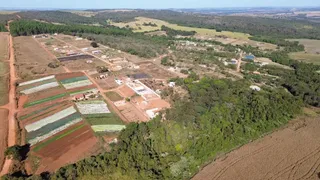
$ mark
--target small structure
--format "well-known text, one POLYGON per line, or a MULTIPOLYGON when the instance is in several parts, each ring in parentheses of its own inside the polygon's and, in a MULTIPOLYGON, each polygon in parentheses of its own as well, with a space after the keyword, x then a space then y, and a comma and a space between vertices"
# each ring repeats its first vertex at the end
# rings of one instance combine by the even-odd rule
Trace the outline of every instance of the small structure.
POLYGON ((175 85, 175 82, 169 82, 169 87, 175 87, 176 83, 175 85))
POLYGON ((245 62, 246 61, 254 62, 255 58, 255 56, 253 55, 246 55, 244 58, 245 62))
POLYGON ((58 48, 54 48, 54 51, 58 51, 60 49, 58 48))
POLYGON ((77 41, 82 40, 83 40, 83 38, 77 37, 75 40, 77 41))
POLYGON ((88 64, 92 64, 94 62, 91 60, 87 60, 86 63, 88 64))
POLYGON ((91 52, 93 53, 91 54, 100 54, 101 52, 101 50, 96 50, 91 52))
POLYGON ((81 101, 85 99, 84 95, 83 94, 80 94, 73 96, 73 100, 76 101, 81 101))
POLYGON ((123 81, 118 79, 115 79, 115 81, 118 85, 122 85, 123 83, 123 81))
POLYGON ((249 87, 251 88, 250 89, 254 90, 255 91, 260 91, 262 89, 260 87, 253 85, 249 87))
POLYGON ((159 113, 159 108, 153 108, 155 109, 146 110, 146 113, 150 119, 152 119, 156 117, 159 113))
POLYGON ((84 51, 88 51, 90 49, 88 48, 83 48, 80 50, 84 51))
POLYGON ((230 64, 234 64, 232 65, 238 64, 238 60, 234 59, 231 59, 229 63, 230 64))

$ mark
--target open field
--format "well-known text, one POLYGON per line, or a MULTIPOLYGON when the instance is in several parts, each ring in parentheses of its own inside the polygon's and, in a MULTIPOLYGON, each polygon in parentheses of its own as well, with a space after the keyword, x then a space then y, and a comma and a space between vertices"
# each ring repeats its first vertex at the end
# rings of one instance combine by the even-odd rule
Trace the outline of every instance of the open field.
POLYGON ((291 58, 297 60, 301 60, 307 62, 318 64, 320 64, 320 40, 302 39, 290 39, 290 41, 298 41, 305 46, 305 52, 299 52, 291 53, 289 54, 291 58))
POLYGON ((6 109, 0 109, 0 168, 1 170, 5 159, 4 154, 5 151, 7 147, 8 135, 8 110, 6 109))
POLYGON ((294 52, 296 53, 291 53, 289 54, 290 58, 294 59, 295 60, 300 60, 304 62, 307 62, 316 64, 320 64, 320 54, 314 54, 302 52, 294 52))
POLYGON ((0 106, 3 105, 7 104, 9 101, 9 93, 8 95, 9 89, 9 75, 2 75, 4 76, 0 76, 0 95, 1 93, 0 100, 0 106))
POLYGON ((118 101, 123 100, 123 96, 122 98, 118 93, 114 91, 109 91, 111 92, 107 92, 106 95, 110 100, 114 102, 118 101))
POLYGON ((63 73, 64 69, 62 67, 54 68, 47 67, 50 62, 55 62, 55 58, 51 56, 50 55, 46 50, 41 47, 39 43, 35 41, 32 37, 28 36, 29 37, 18 37, 14 38, 14 44, 16 60, 16 67, 18 76, 22 79, 27 79, 32 77, 35 76, 47 74, 54 74, 63 73))
POLYGON ((193 179, 198 180, 206 179, 211 180, 238 180, 277 179, 281 180, 308 179, 318 179, 320 170, 320 147, 318 142, 320 141, 320 117, 315 118, 303 118, 293 121, 285 128, 253 142, 243 146, 210 164, 203 168, 193 179))
POLYGON ((8 33, 0 32, 0 60, 8 60, 8 47, 9 49, 8 44, 9 38, 8 33))
POLYGON ((137 32, 146 32, 151 31, 160 30, 162 25, 164 25, 170 28, 178 30, 191 31, 195 31, 200 35, 209 35, 213 37, 216 36, 227 36, 232 38, 241 39, 249 39, 247 38, 251 36, 250 35, 242 33, 233 32, 227 31, 218 32, 215 30, 211 29, 199 28, 187 27, 169 23, 161 20, 148 18, 142 17, 137 17, 135 21, 127 23, 111 23, 114 25, 120 27, 124 27, 128 25, 132 28, 137 32), (157 24, 157 27, 145 26, 143 26, 143 23, 149 23, 149 22, 157 24))

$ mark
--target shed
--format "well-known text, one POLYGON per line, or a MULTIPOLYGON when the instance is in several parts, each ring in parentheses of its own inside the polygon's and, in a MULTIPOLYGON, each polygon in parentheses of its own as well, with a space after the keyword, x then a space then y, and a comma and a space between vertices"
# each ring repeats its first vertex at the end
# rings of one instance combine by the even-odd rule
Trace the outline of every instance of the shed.
POLYGON ((254 61, 255 57, 254 55, 246 55, 244 58, 244 60, 249 61, 254 61))

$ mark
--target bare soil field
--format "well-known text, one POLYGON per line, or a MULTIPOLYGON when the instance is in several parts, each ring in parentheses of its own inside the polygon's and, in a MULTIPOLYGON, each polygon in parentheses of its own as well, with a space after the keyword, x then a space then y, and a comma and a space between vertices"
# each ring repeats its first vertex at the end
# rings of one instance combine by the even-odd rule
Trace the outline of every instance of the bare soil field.
POLYGON ((8 44, 9 38, 8 33, 2 32, 0 32, 0 60, 7 60, 9 59, 8 55, 9 57, 9 49, 8 44))
POLYGON ((8 113, 9 113, 7 109, 0 109, 0 169, 2 169, 4 162, 5 158, 4 153, 7 147, 8 135, 8 113))
POLYGON ((27 101, 28 103, 31 102, 39 100, 53 96, 65 93, 66 91, 65 89, 59 86, 60 87, 56 87, 48 89, 47 90, 34 93, 33 93, 29 95, 28 96, 28 101, 27 101))
POLYGON ((112 101, 114 102, 118 101, 123 100, 123 96, 122 98, 117 92, 113 91, 108 91, 110 92, 106 92, 106 96, 112 101))
POLYGON ((127 123, 134 122, 144 122, 148 121, 148 118, 144 116, 141 112, 130 103, 126 103, 125 105, 117 107, 123 116, 130 122, 127 123))
POLYGON ((302 119, 292 121, 287 127, 246 145, 245 145, 210 164, 203 168, 198 174, 193 177, 194 180, 218 180, 266 180, 270 179, 274 180, 279 179, 279 180, 314 179, 319 179, 320 167, 320 117, 315 118, 300 118, 302 119))
POLYGON ((110 76, 106 77, 108 78, 102 79, 98 79, 94 78, 97 77, 100 75, 98 74, 94 75, 91 75, 91 77, 95 79, 94 80, 103 90, 107 90, 112 89, 118 86, 119 85, 115 82, 114 78, 116 77, 110 76))
POLYGON ((175 77, 174 74, 170 73, 170 72, 163 69, 159 67, 151 62, 145 62, 136 64, 140 66, 140 70, 145 73, 155 78, 161 79, 165 79, 175 77))
POLYGON ((76 77, 85 76, 85 74, 81 72, 72 72, 74 73, 69 73, 59 74, 55 76, 58 81, 61 81, 62 80, 76 77))
MULTIPOLYGON (((98 148, 97 144, 99 140, 95 137, 93 132, 89 126, 86 125, 79 129, 78 129, 70 134, 68 134, 60 139, 56 140, 52 142, 35 153, 37 155, 41 157, 41 164, 36 173, 36 174, 40 174, 42 172, 47 171, 52 172, 63 166, 64 166, 70 163, 73 163, 89 155, 92 155, 98 148)), ((82 124, 83 123, 79 123, 63 131, 55 136, 63 135, 71 129, 82 124)))
POLYGON ((29 37, 18 37, 14 38, 14 44, 16 60, 16 67, 18 76, 22 79, 27 79, 36 76, 48 74, 56 74, 65 72, 63 68, 62 67, 54 68, 49 68, 48 65, 51 62, 55 62, 55 59, 50 56, 46 50, 41 47, 39 43, 35 41, 32 37, 28 36, 29 37))
POLYGON ((97 66, 104 66, 106 65, 105 62, 102 61, 98 59, 94 58, 92 59, 85 59, 70 61, 62 62, 62 64, 72 71, 76 71, 91 70, 95 70, 97 66), (87 63, 88 60, 90 60, 93 62, 91 63, 87 63))
POLYGON ((119 87, 118 90, 119 94, 124 97, 126 98, 129 97, 134 96, 136 93, 130 88, 126 85, 119 87))

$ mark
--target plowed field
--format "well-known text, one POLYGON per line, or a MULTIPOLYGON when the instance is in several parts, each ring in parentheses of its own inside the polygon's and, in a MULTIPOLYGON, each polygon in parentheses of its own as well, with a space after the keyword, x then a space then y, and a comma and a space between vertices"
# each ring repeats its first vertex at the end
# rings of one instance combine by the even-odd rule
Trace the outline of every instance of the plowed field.
POLYGON ((195 180, 269 180, 295 180, 299 179, 303 180, 310 179, 319 179, 320 169, 320 118, 301 119, 293 122, 286 128, 273 133, 263 138, 248 144, 234 151, 208 165, 193 178, 195 180))

